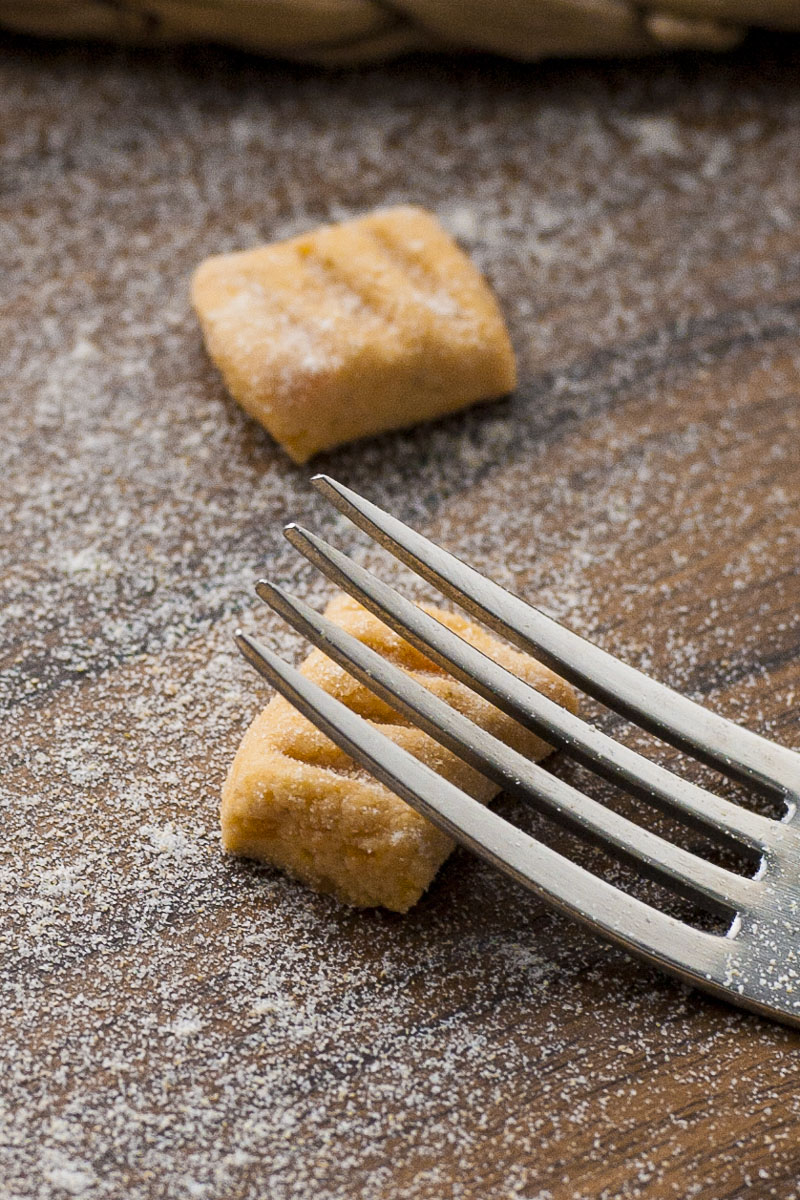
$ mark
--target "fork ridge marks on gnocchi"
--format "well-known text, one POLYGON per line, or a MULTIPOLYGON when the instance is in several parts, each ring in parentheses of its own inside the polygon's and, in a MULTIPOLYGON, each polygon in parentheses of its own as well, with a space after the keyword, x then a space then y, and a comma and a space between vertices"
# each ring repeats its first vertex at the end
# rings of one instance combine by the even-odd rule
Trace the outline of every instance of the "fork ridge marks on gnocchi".
POLYGON ((502 314, 480 272, 429 212, 409 205, 377 211, 363 218, 321 228, 290 240, 205 260, 194 275, 191 293, 209 351, 233 397, 301 464, 317 452, 354 439, 436 418, 476 402, 505 396, 516 384, 515 360, 502 314))
MULTIPOLYGON (((316 889, 358 907, 382 906, 403 913, 418 901, 453 848, 453 841, 362 769, 281 697, 276 695, 252 723, 241 744, 224 786, 221 809, 222 841, 229 852, 271 862, 316 889)), ((552 748, 431 662, 351 598, 340 594, 329 603, 325 614, 364 643, 390 659, 475 722, 532 759, 542 759, 552 748)), ((388 737, 483 803, 490 801, 498 788, 401 716, 321 652, 314 649, 302 666, 302 673, 376 725, 388 737)), ((578 706, 568 683, 531 657, 509 647, 461 615, 424 605, 426 610, 486 654, 573 712, 578 706)))

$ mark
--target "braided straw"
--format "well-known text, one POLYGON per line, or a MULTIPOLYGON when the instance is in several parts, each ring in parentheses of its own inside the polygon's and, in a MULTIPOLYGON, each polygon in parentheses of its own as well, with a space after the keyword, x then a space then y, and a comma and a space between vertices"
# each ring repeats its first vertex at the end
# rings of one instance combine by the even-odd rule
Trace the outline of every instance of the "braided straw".
POLYGON ((735 45, 751 26, 784 30, 800 29, 799 0, 498 0, 0 0, 0 28, 16 32, 68 38, 92 38, 140 44, 216 42, 270 55, 340 65, 366 62, 419 50, 485 50, 523 61, 562 56, 632 55, 687 48, 723 50, 735 45))

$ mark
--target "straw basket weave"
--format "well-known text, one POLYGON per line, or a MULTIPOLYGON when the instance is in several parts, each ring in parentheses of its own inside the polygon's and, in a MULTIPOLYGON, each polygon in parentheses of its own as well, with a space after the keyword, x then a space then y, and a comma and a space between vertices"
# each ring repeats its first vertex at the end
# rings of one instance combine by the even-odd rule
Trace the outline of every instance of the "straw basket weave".
POLYGON ((484 50, 524 61, 559 56, 632 55, 687 48, 723 50, 735 45, 751 26, 784 30, 800 29, 800 0, 0 0, 0 28, 19 32, 69 38, 91 38, 143 44, 217 42, 275 56, 335 64, 366 62, 417 50, 484 50))

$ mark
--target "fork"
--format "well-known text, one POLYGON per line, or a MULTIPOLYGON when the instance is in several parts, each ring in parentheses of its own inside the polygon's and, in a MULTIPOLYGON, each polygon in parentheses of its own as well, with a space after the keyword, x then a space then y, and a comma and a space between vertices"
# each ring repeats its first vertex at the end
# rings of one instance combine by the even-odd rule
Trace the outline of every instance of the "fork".
POLYGON ((333 546, 295 523, 284 529, 289 542, 328 577, 438 665, 584 766, 743 855, 753 865, 750 875, 734 871, 691 852, 614 811, 519 754, 463 716, 387 660, 279 586, 262 579, 256 593, 297 630, 399 712, 512 795, 525 799, 565 826, 728 922, 724 933, 711 933, 630 894, 521 830, 437 774, 247 634, 238 630, 235 641, 247 661, 325 734, 391 790, 457 840, 554 906, 618 945, 689 983, 739 1006, 800 1028, 800 755, 714 713, 600 649, 509 592, 361 496, 327 476, 318 475, 311 481, 338 510, 414 571, 487 626, 540 659, 585 692, 652 733, 728 777, 784 804, 782 819, 768 817, 726 799, 648 759, 563 708, 514 676, 333 546))

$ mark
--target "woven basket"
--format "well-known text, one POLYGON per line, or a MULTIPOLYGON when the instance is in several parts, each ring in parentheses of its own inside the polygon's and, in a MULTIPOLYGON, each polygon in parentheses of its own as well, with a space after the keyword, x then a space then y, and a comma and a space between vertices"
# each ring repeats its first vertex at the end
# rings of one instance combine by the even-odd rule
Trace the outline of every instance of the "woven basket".
POLYGON ((783 30, 800 29, 800 0, 105 0, 0 0, 0 27, 16 32, 70 38, 90 38, 141 44, 215 42, 280 57, 342 65, 375 60, 413 51, 448 50, 483 50, 526 61, 560 56, 633 55, 688 48, 722 50, 735 46, 750 26, 783 30))

